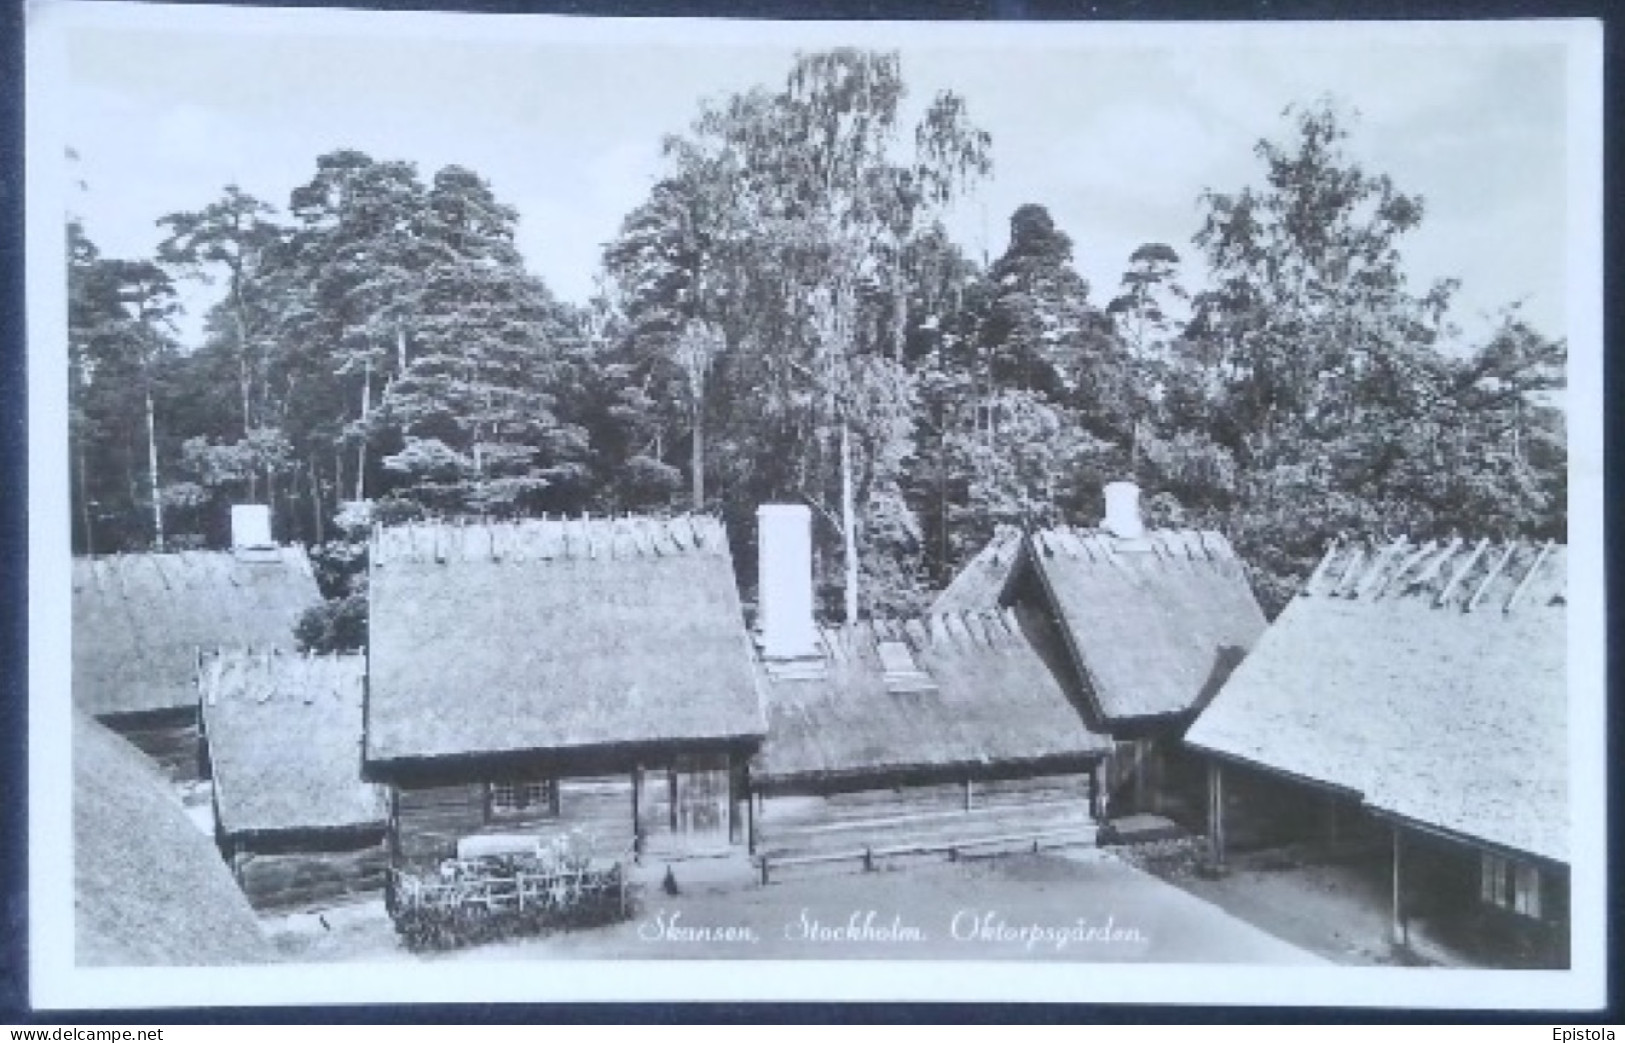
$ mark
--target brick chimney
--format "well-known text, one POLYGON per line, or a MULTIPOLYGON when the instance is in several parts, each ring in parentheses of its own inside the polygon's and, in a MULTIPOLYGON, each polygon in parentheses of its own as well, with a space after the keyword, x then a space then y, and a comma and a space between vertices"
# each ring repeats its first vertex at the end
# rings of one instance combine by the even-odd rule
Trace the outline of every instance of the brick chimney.
POLYGON ((1105 484, 1103 489, 1105 500, 1105 517, 1100 525, 1105 531, 1121 539, 1136 540, 1144 537, 1145 529, 1139 505, 1140 488, 1133 481, 1118 481, 1105 484))
POLYGON ((793 504, 769 504, 758 507, 759 544, 758 551, 758 597, 763 657, 769 661, 823 657, 814 625, 810 517, 809 507, 793 504))

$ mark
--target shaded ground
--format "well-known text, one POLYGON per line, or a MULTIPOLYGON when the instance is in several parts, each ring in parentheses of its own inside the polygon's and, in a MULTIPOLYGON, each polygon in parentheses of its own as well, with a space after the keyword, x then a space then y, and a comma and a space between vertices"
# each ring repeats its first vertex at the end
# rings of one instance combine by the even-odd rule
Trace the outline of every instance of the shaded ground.
POLYGON ((1195 838, 1122 850, 1122 857, 1164 881, 1285 942, 1337 963, 1358 967, 1420 963, 1416 957, 1397 954, 1389 940, 1391 898, 1383 860, 1349 855, 1335 858, 1307 850, 1283 849, 1231 854, 1228 874, 1216 880, 1195 873, 1203 841, 1195 838))
MULTIPOLYGON (((932 862, 895 869, 791 879, 763 887, 731 881, 687 884, 673 897, 657 886, 640 888, 631 922, 429 956, 433 959, 662 958, 715 959, 1052 959, 1096 962, 1317 963, 1321 960, 1097 849, 1080 849, 1066 854, 1021 855, 977 862, 932 862)), ((417 959, 399 946, 380 899, 324 913, 326 928, 310 913, 267 919, 266 927, 283 957, 299 961, 417 959)))

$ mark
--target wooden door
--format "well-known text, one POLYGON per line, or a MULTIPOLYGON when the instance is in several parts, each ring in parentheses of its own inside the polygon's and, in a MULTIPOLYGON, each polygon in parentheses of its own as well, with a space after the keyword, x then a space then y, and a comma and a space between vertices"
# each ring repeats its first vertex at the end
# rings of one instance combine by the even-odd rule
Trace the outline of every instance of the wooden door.
POLYGON ((726 847, 730 843, 731 803, 730 768, 726 755, 681 757, 663 766, 650 766, 643 770, 638 806, 639 828, 648 851, 661 852, 703 851, 726 847))
POLYGON ((675 791, 672 803, 676 817, 674 832, 702 846, 723 846, 728 843, 730 814, 730 775, 726 757, 710 759, 679 759, 672 774, 675 791))

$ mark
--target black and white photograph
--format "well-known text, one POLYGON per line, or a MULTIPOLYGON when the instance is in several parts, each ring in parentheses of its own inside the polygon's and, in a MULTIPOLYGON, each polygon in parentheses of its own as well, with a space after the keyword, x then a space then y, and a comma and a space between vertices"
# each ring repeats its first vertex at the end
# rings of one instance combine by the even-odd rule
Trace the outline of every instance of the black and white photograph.
POLYGON ((29 9, 30 935, 34 1003, 53 1008, 556 1000, 958 1000, 1583 1009, 1604 1002, 1605 767, 1602 482, 1601 25, 1582 21, 1154 24, 728 21, 54 1, 29 9))

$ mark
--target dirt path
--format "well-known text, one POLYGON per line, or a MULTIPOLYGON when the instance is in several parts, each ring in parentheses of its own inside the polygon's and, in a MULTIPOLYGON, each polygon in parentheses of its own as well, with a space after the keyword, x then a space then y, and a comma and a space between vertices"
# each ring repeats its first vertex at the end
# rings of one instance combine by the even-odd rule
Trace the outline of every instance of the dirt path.
POLYGON ((690 886, 673 897, 656 888, 639 893, 635 917, 623 924, 419 957, 401 950, 379 901, 327 912, 325 929, 312 914, 277 918, 267 924, 282 955, 297 961, 418 959, 1034 959, 1096 962, 1317 964, 1320 959, 1101 851, 1085 848, 1070 856, 1048 854, 959 863, 932 862, 888 870, 793 879, 767 886, 690 886))
POLYGON ((1283 941, 1337 963, 1352 966, 1381 966, 1415 962, 1398 958, 1388 941, 1390 896, 1380 873, 1356 861, 1319 861, 1278 852, 1232 855, 1228 874, 1213 880, 1195 873, 1199 843, 1190 840, 1155 844, 1123 853, 1124 858, 1167 883, 1283 941))

